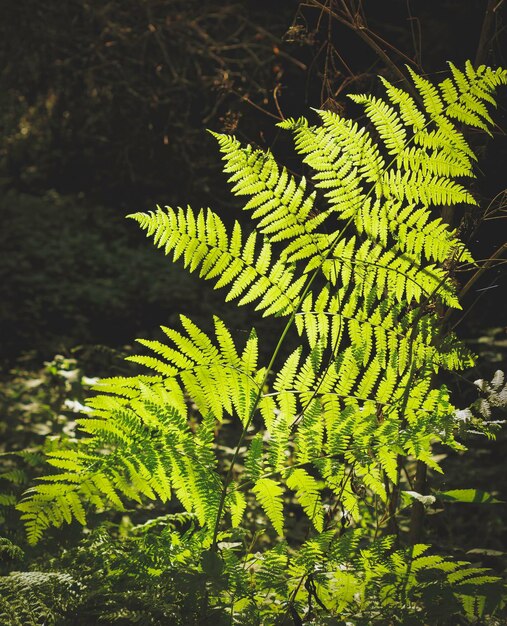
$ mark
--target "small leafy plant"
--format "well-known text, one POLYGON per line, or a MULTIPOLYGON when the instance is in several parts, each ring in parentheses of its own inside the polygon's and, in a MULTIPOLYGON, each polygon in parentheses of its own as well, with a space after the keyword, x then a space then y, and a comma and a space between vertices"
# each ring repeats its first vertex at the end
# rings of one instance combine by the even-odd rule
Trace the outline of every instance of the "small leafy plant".
POLYGON ((304 118, 284 120, 279 127, 293 134, 296 150, 309 170, 308 177, 297 178, 268 151, 242 146, 236 138, 215 133, 234 194, 244 197, 254 226, 247 234, 237 221, 229 233, 216 212, 167 207, 131 216, 166 254, 226 293, 225 300, 253 306, 265 316, 283 318, 285 326, 268 362, 259 364, 259 340, 253 328, 243 346, 220 318, 214 317, 214 333, 207 333, 183 315, 180 329, 162 328, 167 341, 139 340, 147 352, 129 359, 147 368, 149 373, 100 380, 88 414, 78 421, 82 437, 50 451, 47 462, 59 471, 42 479, 19 503, 30 543, 37 543, 48 528, 76 520, 85 525, 89 509, 124 511, 132 501, 178 502, 193 519, 183 532, 169 531, 163 552, 154 552, 144 575, 157 578, 178 570, 204 583, 203 619, 232 624, 456 623, 457 614, 473 618, 492 612, 498 604, 498 580, 484 569, 431 553, 429 546, 412 541, 405 512, 411 506, 427 506, 437 498, 414 489, 413 464, 441 471, 431 452, 436 441, 456 450, 464 449, 455 436, 463 424, 445 386, 438 383, 439 371, 469 368, 474 357, 441 322, 444 309, 460 309, 454 272, 457 266, 475 262, 463 243, 437 213, 438 207, 477 203, 462 181, 473 177, 476 158, 461 129, 464 124, 490 133, 495 90, 507 81, 507 71, 481 66, 475 70, 468 61, 463 72, 450 63, 450 76, 435 85, 412 71, 413 96, 381 78, 387 96, 355 95, 350 97, 363 111, 369 127, 327 111, 317 111, 317 125, 304 118), (287 338, 298 346, 286 353, 287 338))

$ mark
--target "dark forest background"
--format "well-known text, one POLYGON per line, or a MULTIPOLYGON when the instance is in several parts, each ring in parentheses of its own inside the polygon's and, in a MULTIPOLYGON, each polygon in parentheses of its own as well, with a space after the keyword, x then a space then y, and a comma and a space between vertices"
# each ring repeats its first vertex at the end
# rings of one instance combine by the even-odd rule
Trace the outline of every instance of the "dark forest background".
MULTIPOLYGON (((156 335, 159 324, 171 326, 182 312, 204 326, 213 313, 230 320, 220 298, 155 251, 125 214, 161 205, 210 206, 226 220, 241 219, 238 202, 228 191, 216 144, 206 129, 238 135, 242 141, 272 149, 289 167, 296 166, 290 147, 274 127, 283 117, 312 116, 311 108, 326 108, 354 117, 356 109, 345 97, 348 92, 377 92, 379 74, 403 86, 406 64, 437 79, 449 60, 460 66, 465 61, 507 67, 507 2, 500 0, 307 0, 243 0, 236 2, 189 0, 23 0, 3 0, 0 26, 0 338, 2 432, 10 445, 20 448, 51 432, 73 383, 70 373, 78 370, 90 376, 115 373, 135 337, 156 335)), ((499 255, 465 296, 464 312, 452 322, 479 355, 478 367, 453 383, 461 407, 475 399, 471 381, 481 377, 490 380, 496 369, 504 368, 507 345, 505 310, 506 280, 500 249, 507 239, 504 219, 484 219, 484 211, 506 216, 507 94, 503 89, 495 117, 498 124, 492 139, 469 137, 480 154, 479 176, 472 189, 483 208, 458 215, 456 221, 477 260, 499 255)), ((464 485, 502 493, 501 477, 506 450, 505 436, 495 442, 474 441, 464 469, 460 456, 449 460, 447 479, 452 488, 464 485)), ((484 545, 501 553, 505 544, 505 521, 499 508, 484 521, 482 508, 440 517, 435 527, 439 543, 476 547, 479 527, 484 545)), ((248 311, 233 311, 235 328, 246 329, 253 323, 248 311)), ((268 339, 277 329, 265 328, 268 339)), ((457 277, 464 285, 469 276, 457 277)))
MULTIPOLYGON (((11 360, 28 351, 40 359, 90 343, 119 347, 182 312, 208 318, 220 300, 203 295, 198 283, 170 264, 143 242, 134 224, 122 218, 131 211, 152 209, 155 204, 213 206, 227 221, 241 216, 226 186, 215 142, 205 129, 237 134, 243 141, 271 148, 291 166, 291 152, 273 125, 283 117, 311 114, 310 107, 334 109, 353 116, 355 112, 346 93, 378 90, 377 73, 399 82, 405 63, 436 78, 450 60, 459 65, 467 59, 496 66, 507 64, 504 2, 403 0, 298 3, 290 0, 229 2, 185 0, 73 0, 45 3, 4 1, 0 26, 0 252, 2 358, 11 360)), ((486 209, 505 185, 506 101, 503 93, 494 141, 480 140, 482 173, 474 189, 486 209)), ((480 301, 466 317, 465 333, 474 334, 480 328, 501 326, 502 275, 493 268, 470 294, 470 303, 482 293, 480 301)), ((481 216, 470 214, 465 224, 476 259, 488 258, 506 238, 502 221, 483 223, 477 233, 473 231, 481 216)))

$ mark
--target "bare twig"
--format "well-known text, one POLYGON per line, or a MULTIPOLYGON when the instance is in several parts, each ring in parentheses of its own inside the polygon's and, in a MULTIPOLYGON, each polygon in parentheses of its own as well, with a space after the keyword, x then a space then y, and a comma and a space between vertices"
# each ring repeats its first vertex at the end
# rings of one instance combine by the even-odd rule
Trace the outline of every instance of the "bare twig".
POLYGON ((494 38, 493 35, 494 30, 495 12, 499 5, 498 0, 489 0, 485 12, 475 59, 475 65, 476 67, 482 64, 485 64, 491 51, 491 44, 494 38))
MULTIPOLYGON (((459 296, 460 300, 464 297, 481 276, 494 264, 496 260, 504 254, 507 250, 507 243, 504 243, 498 248, 482 266, 472 276, 461 290, 459 296)), ((442 321, 445 325, 452 313, 452 309, 449 309, 443 317, 442 321)))
POLYGON ((348 16, 346 17, 338 13, 328 6, 317 0, 309 0, 303 6, 315 7, 328 14, 334 19, 348 28, 354 31, 367 45, 375 51, 375 52, 399 79, 404 84, 406 89, 412 94, 414 93, 413 87, 404 74, 371 35, 371 31, 365 25, 362 20, 358 20, 358 16, 352 16, 349 9, 347 12, 348 16))

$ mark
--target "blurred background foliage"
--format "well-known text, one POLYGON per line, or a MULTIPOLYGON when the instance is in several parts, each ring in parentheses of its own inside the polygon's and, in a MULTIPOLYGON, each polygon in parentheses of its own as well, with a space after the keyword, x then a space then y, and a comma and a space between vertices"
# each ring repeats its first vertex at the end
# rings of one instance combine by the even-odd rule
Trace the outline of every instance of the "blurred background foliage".
MULTIPOLYGON (((343 97, 350 91, 378 90, 377 73, 397 81, 407 62, 420 71, 444 71, 447 58, 459 64, 467 58, 505 65, 504 3, 489 3, 495 10, 490 25, 484 22, 486 3, 451 0, 393 0, 385 4, 372 0, 294 1, 240 0, 233 2, 186 0, 78 0, 38 2, 6 0, 0 25, 0 160, 0 326, 3 335, 0 358, 6 363, 31 350, 38 362, 83 343, 101 343, 117 347, 170 321, 178 311, 208 318, 220 301, 199 288, 198 281, 172 266, 145 244, 125 215, 132 211, 152 208, 156 204, 211 206, 227 221, 240 216, 237 200, 229 194, 214 140, 204 129, 237 134, 243 140, 274 150, 292 165, 289 141, 273 127, 283 117, 307 115, 310 107, 326 108, 354 116, 354 106, 343 97)), ((506 100, 501 101, 497 117, 500 137, 479 147, 486 176, 474 191, 487 207, 503 186, 505 155, 506 100)), ((469 214, 466 224, 476 258, 486 258, 505 240, 497 220, 481 225, 480 237, 473 231, 482 216, 469 214)), ((481 294, 481 317, 468 316, 469 326, 484 326, 484 312, 492 325, 501 325, 494 289, 485 294, 469 293, 470 303, 481 294)), ((498 269, 493 268, 477 288, 501 285, 498 269)), ((505 198, 496 204, 505 212, 505 198)))
POLYGON ((151 248, 140 234, 127 228, 121 213, 89 202, 81 196, 64 196, 52 191, 36 196, 10 190, 0 198, 0 210, 3 228, 0 232, 0 247, 4 256, 0 269, 0 279, 4 296, 0 301, 0 317, 4 333, 3 346, 7 355, 16 355, 23 351, 33 351, 45 357, 81 344, 100 344, 119 346, 161 323, 175 323, 179 312, 210 318, 219 298, 213 291, 200 294, 198 279, 183 272, 151 248))
MULTIPOLYGON (((30 349, 43 358, 81 343, 91 342, 118 345, 163 323, 170 323, 177 311, 208 317, 217 304, 211 294, 212 307, 194 280, 153 252, 123 215, 134 209, 152 208, 154 202, 205 205, 224 197, 226 209, 229 202, 214 141, 204 128, 234 131, 244 108, 257 111, 247 100, 264 105, 273 82, 274 64, 280 52, 276 45, 293 16, 293 2, 280 2, 273 13, 262 1, 234 3, 157 0, 114 2, 72 0, 64 3, 10 2, 0 28, 0 123, 3 131, 0 140, 0 234, 2 298, 0 304, 0 324, 3 330, 3 357, 14 357, 30 349), (23 37, 12 27, 19 24, 23 37)), ((256 115, 247 117, 245 131, 256 124, 256 115)))
POLYGON ((1 105, 4 130, 0 155, 3 180, 21 190, 37 194, 52 188, 62 193, 84 192, 115 204, 132 206, 148 198, 205 197, 219 166, 210 154, 213 144, 203 133, 205 126, 229 126, 238 115, 242 96, 262 102, 272 86, 274 48, 291 18, 293 3, 281 0, 273 12, 266 2, 252 1, 233 3, 168 0, 81 1, 39 3, 31 0, 23 3, 7 2, 9 19, 3 19, 1 29, 2 84, 1 105), (20 32, 12 27, 19 24, 20 32))

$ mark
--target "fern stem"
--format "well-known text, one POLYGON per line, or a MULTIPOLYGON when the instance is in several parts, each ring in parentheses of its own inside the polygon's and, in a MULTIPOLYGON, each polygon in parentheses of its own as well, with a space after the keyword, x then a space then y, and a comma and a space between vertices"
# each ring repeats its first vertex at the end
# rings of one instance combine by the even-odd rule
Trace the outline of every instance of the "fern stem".
MULTIPOLYGON (((217 547, 217 539, 219 527, 227 495, 228 488, 231 482, 234 469, 243 441, 250 426, 262 395, 263 389, 267 382, 269 376, 287 335, 295 320, 297 314, 313 283, 319 274, 321 268, 316 268, 312 273, 299 298, 297 303, 294 307, 282 332, 268 364, 265 375, 257 393, 250 415, 243 429, 234 452, 229 469, 226 475, 220 498, 215 521, 212 543, 212 549, 216 551, 217 547)), ((323 261, 328 259, 342 238, 345 234, 347 229, 354 219, 352 215, 347 221, 323 259, 323 261)))
MULTIPOLYGON (((269 376, 270 372, 281 349, 286 336, 293 323, 297 311, 297 307, 295 307, 288 320, 279 338, 268 365, 266 369, 266 373, 257 393, 249 418, 244 426, 235 449, 228 472, 227 472, 221 494, 214 527, 212 545, 212 549, 216 551, 217 545, 217 539, 219 527, 229 486, 232 481, 232 476, 242 443, 251 424, 257 407, 262 396, 262 392, 269 376)), ((306 295, 317 272, 316 270, 308 285, 303 292, 300 303, 306 295)))

